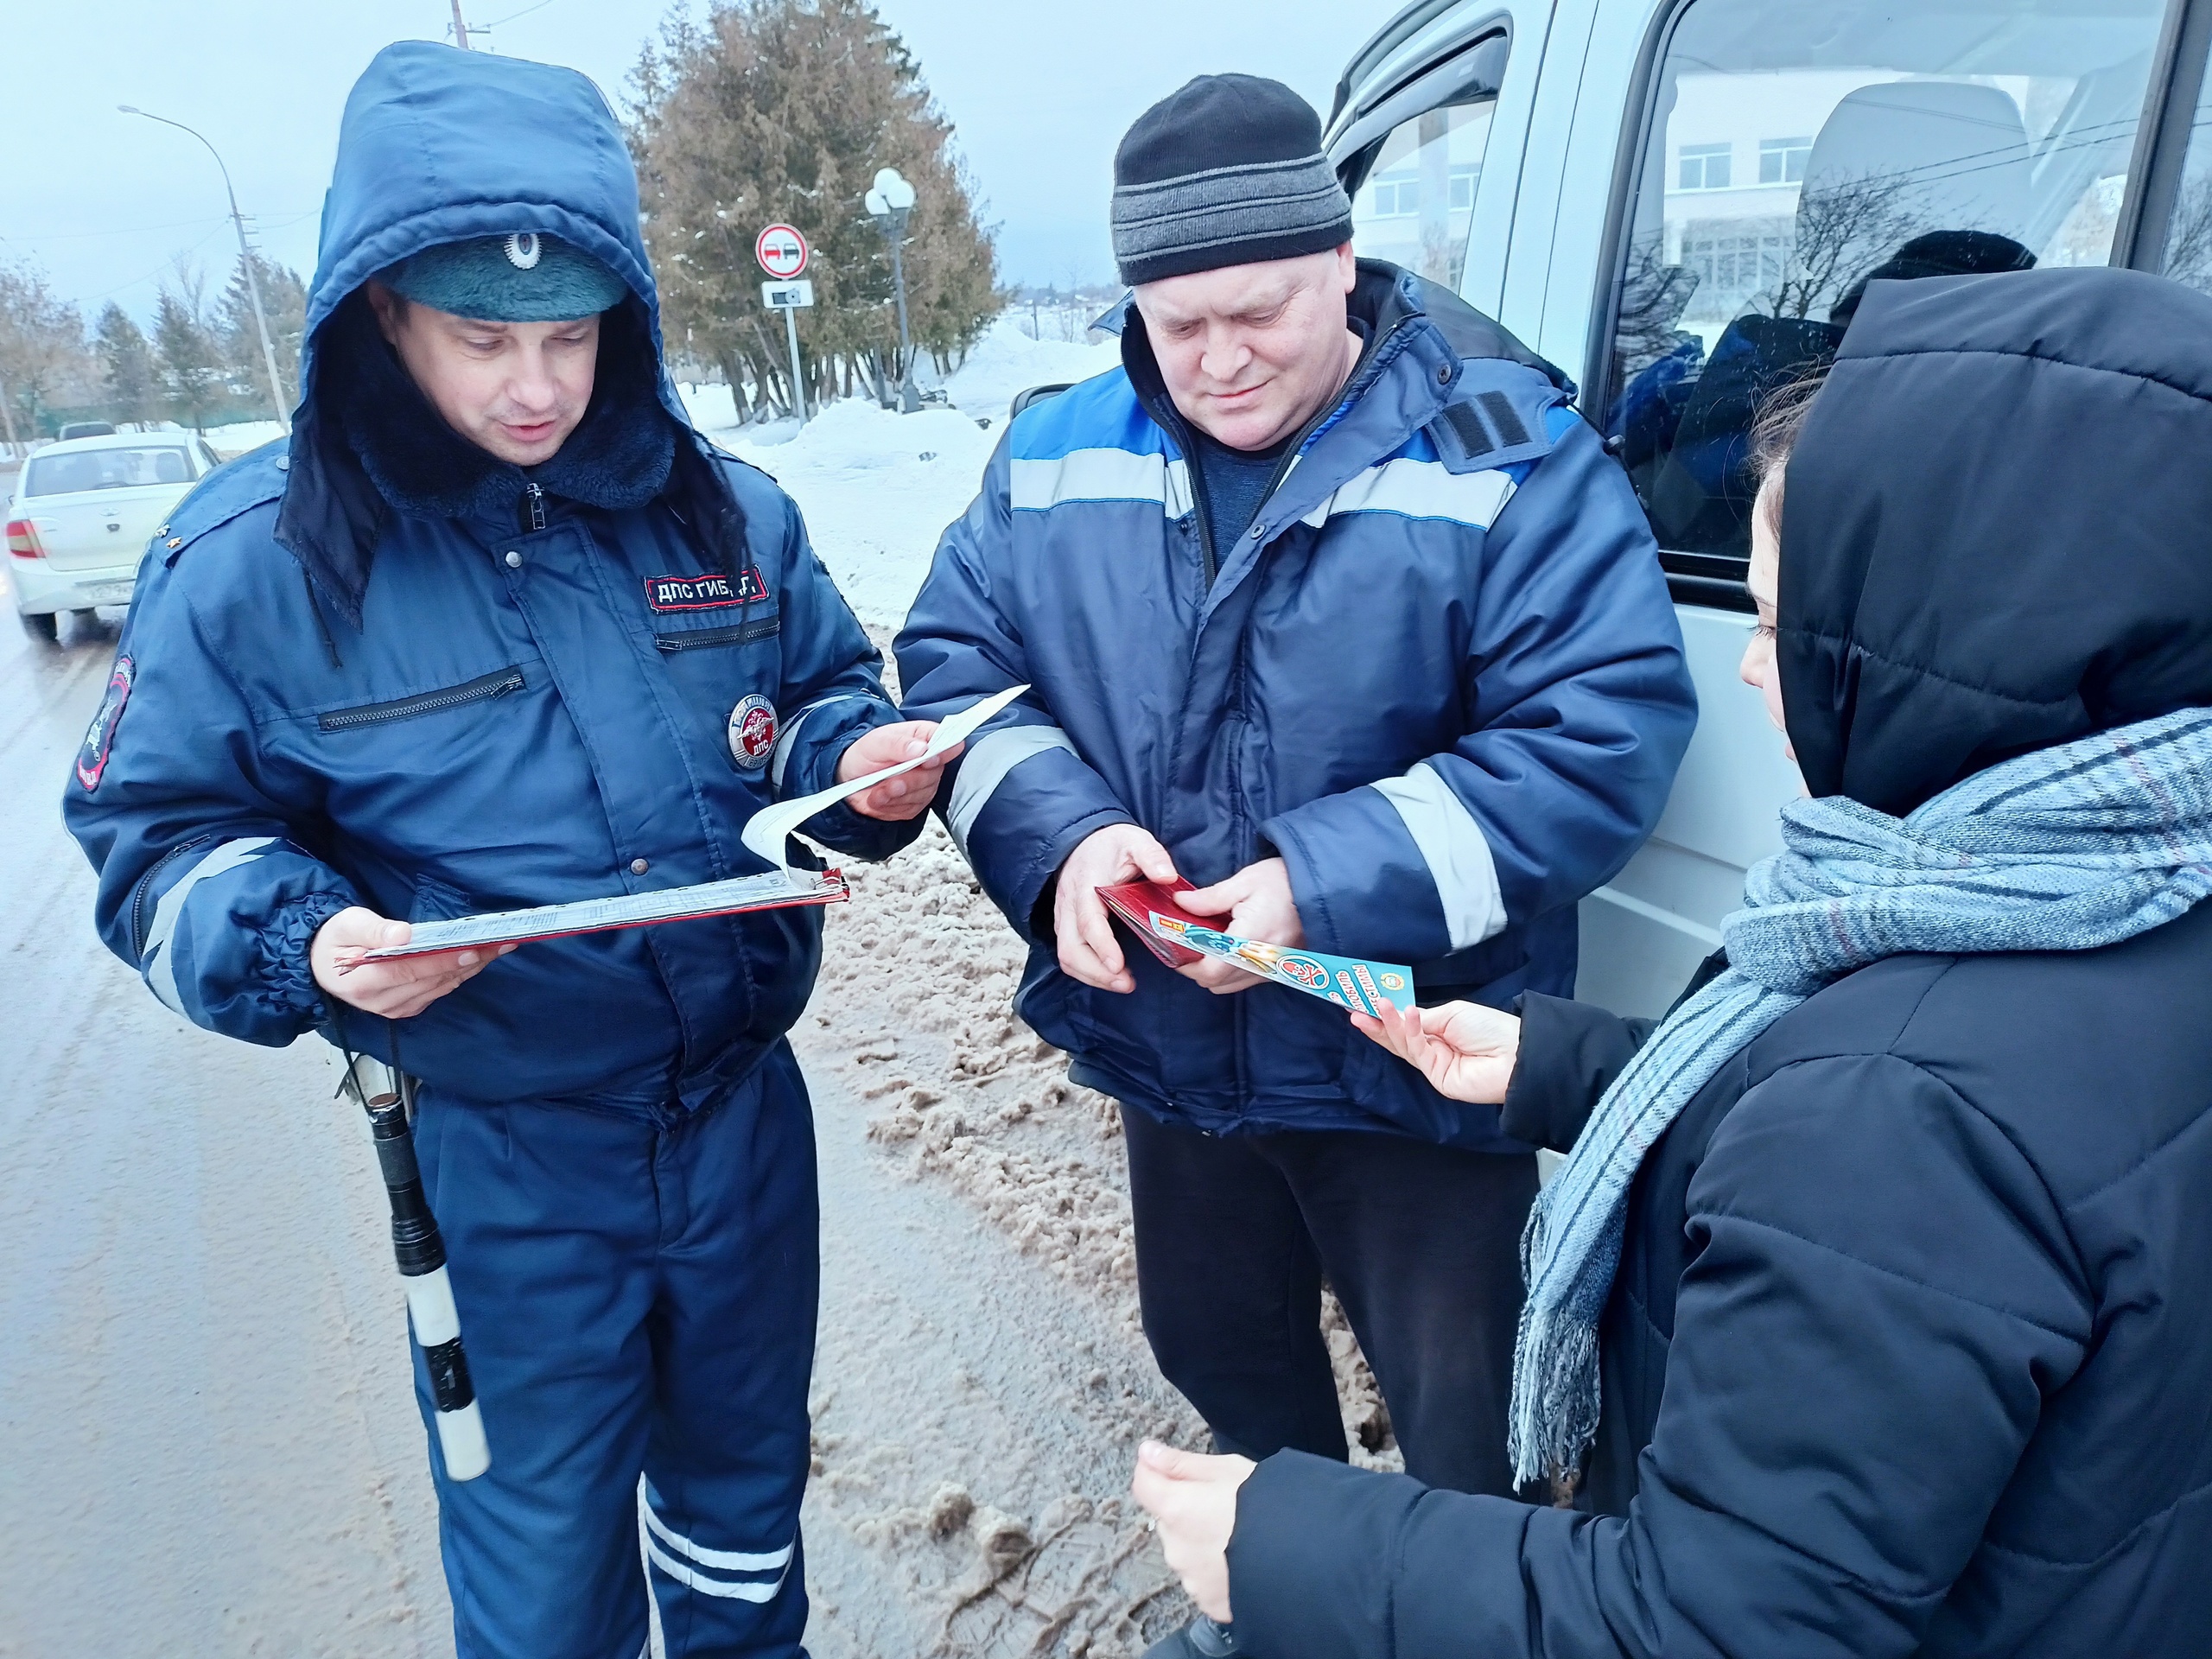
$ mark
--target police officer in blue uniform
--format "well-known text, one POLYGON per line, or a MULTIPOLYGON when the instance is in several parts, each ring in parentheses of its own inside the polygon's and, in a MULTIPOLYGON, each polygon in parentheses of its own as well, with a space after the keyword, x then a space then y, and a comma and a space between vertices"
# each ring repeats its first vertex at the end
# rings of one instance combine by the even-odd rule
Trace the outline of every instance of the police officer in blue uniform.
MULTIPOLYGON (((754 810, 918 754, 932 726, 903 721, 879 684, 877 656, 810 549, 794 505, 764 475, 715 451, 690 428, 663 367, 632 165, 604 99, 576 73, 414 42, 380 54, 348 99, 309 308, 294 434, 218 472, 182 504, 149 550, 105 702, 67 790, 66 818, 99 872, 98 925, 164 1002, 202 1027, 274 1046, 312 1030, 419 1077, 417 1149, 442 1231, 493 1462, 480 1479, 453 1482, 431 1445, 459 1653, 530 1659, 631 1659, 653 1638, 668 1655, 796 1654, 806 1619, 798 1531, 817 1282, 814 1152, 807 1095, 784 1035, 806 1001, 819 958, 819 912, 798 908, 394 963, 360 960, 423 919, 697 883, 760 871, 738 836, 754 810)), ((810 820, 810 836, 859 857, 885 857, 909 842, 936 787, 934 764, 810 820)))

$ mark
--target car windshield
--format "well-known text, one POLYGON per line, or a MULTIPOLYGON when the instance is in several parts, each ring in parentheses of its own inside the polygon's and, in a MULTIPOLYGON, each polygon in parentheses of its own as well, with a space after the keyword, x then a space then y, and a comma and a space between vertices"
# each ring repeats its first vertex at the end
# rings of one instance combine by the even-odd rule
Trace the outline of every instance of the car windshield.
POLYGON ((143 447, 105 448, 35 456, 28 462, 24 495, 39 496, 188 482, 193 475, 186 449, 176 445, 150 445, 143 447))
POLYGON ((1758 406, 1774 390, 1831 359, 1869 281, 2108 262, 2162 14, 2162 0, 1840 0, 1815 8, 1759 0, 1693 0, 1681 13, 1657 72, 1636 196, 1617 283, 1605 419, 1611 446, 1629 469, 1663 549, 1739 558, 1748 543, 1747 429, 1758 406))

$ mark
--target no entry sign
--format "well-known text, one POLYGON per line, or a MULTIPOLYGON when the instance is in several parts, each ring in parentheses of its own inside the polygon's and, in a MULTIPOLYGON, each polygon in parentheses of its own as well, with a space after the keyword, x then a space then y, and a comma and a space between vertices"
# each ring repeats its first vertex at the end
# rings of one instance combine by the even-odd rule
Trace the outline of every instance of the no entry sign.
POLYGON ((777 222, 764 228, 756 240, 756 257, 762 269, 773 277, 785 281, 798 276, 806 268, 810 254, 807 242, 795 227, 777 222))

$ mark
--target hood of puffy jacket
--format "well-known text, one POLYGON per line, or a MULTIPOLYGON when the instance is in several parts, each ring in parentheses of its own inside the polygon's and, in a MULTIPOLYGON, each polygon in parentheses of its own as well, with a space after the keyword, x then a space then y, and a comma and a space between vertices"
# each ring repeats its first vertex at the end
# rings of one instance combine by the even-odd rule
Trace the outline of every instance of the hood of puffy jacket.
POLYGON ((1808 788, 1901 816, 1963 779, 2008 757, 2189 707, 2212 705, 2212 299, 2165 279, 2120 269, 2055 270, 1872 284, 1789 461, 1783 507, 1778 647, 1787 726, 1808 788))
POLYGON ((600 259, 627 284, 659 335, 657 294, 640 234, 636 174, 618 122, 595 84, 575 70, 427 42, 406 41, 379 51, 347 96, 333 177, 323 207, 317 268, 308 293, 301 369, 303 404, 315 379, 315 336, 342 301, 377 272, 434 245, 517 232, 549 232, 600 259))
MULTIPOLYGON (((301 395, 289 447, 285 499, 276 532, 337 607, 358 625, 360 595, 385 505, 350 455, 320 377, 342 305, 371 276, 423 249, 441 243, 525 231, 550 232, 601 259, 629 286, 628 318, 608 335, 647 355, 661 404, 682 428, 690 422, 661 359, 658 296, 640 233, 636 173, 617 119, 595 84, 575 70, 427 42, 408 41, 381 50, 352 89, 343 112, 333 179, 323 208, 318 265, 309 290, 300 365, 301 395)), ((677 489, 713 493, 708 518, 736 512, 726 492, 711 489, 714 470, 678 461, 677 489)), ((679 458, 699 445, 678 444, 679 458)))

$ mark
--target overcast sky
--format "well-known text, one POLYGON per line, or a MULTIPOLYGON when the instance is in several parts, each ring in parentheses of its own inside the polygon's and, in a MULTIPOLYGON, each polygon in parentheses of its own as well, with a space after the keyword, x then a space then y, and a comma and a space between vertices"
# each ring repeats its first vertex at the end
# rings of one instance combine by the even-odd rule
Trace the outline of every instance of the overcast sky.
MULTIPOLYGON (((265 251, 308 276, 345 92, 378 48, 393 39, 446 37, 448 0, 102 0, 99 3, 10 7, 5 105, 13 158, 0 179, 0 257, 34 260, 91 318, 110 297, 142 318, 150 314, 156 281, 181 252, 220 278, 236 256, 219 175, 206 152, 181 132, 116 111, 125 102, 198 127, 220 151, 265 251)), ((1325 110, 1342 64, 1397 6, 1393 0, 880 0, 878 9, 914 53, 998 225, 1002 280, 1038 284, 1111 279, 1105 224, 1114 144, 1140 111, 1193 73, 1236 70, 1280 77, 1325 110)), ((664 0, 473 0, 465 9, 495 51, 575 67, 593 77, 621 110, 640 48, 671 10, 664 0)))

